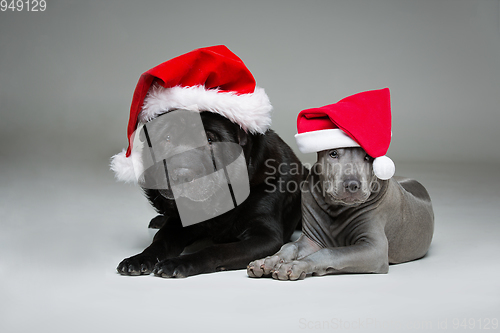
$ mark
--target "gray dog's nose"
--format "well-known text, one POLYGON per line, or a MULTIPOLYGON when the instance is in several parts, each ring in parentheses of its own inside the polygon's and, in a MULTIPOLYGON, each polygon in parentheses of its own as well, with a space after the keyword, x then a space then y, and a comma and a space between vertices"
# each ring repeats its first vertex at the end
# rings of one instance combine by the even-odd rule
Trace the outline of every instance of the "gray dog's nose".
POLYGON ((178 168, 176 169, 175 169, 171 176, 171 179, 179 183, 188 183, 194 180, 195 176, 195 174, 193 170, 186 168, 178 168))
POLYGON ((356 180, 347 180, 343 183, 345 191, 356 192, 360 187, 360 182, 356 180))

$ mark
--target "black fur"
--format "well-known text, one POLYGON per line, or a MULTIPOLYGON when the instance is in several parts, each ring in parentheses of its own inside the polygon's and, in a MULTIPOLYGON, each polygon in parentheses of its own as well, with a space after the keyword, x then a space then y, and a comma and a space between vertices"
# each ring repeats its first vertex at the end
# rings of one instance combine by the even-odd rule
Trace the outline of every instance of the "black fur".
POLYGON ((137 275, 153 273, 158 276, 167 277, 185 277, 198 274, 226 270, 245 268, 250 261, 273 254, 287 241, 301 221, 301 200, 300 185, 305 178, 307 171, 287 144, 273 131, 269 130, 263 135, 248 134, 224 117, 208 112, 202 112, 201 116, 206 131, 217 141, 238 143, 242 146, 246 160, 250 183, 250 195, 244 202, 229 212, 206 221, 186 227, 182 226, 174 200, 167 199, 156 190, 146 189, 144 193, 160 215, 151 220, 150 227, 160 228, 153 240, 152 244, 141 253, 122 261, 117 268, 119 273, 125 275, 137 275), (210 239, 213 244, 192 254, 181 255, 185 248, 194 242, 206 238, 210 239))

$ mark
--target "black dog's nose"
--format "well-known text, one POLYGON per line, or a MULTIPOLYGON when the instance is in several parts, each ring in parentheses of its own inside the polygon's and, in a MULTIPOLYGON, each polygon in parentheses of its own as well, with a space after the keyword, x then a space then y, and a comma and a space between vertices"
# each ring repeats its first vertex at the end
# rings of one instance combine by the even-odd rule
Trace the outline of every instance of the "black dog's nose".
POLYGON ((360 189, 360 182, 356 180, 347 180, 343 183, 345 191, 355 192, 360 189))
POLYGON ((186 168, 178 168, 173 171, 173 172, 171 176, 171 179, 179 183, 188 183, 194 180, 195 176, 195 174, 193 170, 186 168))

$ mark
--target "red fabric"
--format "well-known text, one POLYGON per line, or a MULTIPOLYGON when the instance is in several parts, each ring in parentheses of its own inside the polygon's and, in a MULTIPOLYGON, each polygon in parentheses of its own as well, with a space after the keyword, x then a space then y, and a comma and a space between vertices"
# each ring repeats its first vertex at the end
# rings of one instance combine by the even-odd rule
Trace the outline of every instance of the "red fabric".
POLYGON ((375 158, 385 155, 389 147, 391 139, 391 117, 390 94, 389 87, 384 89, 362 92, 345 98, 334 104, 328 105, 318 108, 307 109, 300 112, 297 121, 298 134, 302 133, 326 129, 339 128, 354 140, 371 156, 375 158))
POLYGON ((225 45, 218 45, 194 50, 190 52, 167 61, 153 68, 142 74, 135 89, 131 105, 127 134, 129 140, 129 144, 126 155, 128 158, 131 153, 131 149, 132 135, 137 128, 138 116, 141 111, 144 100, 151 85, 155 81, 165 88, 171 88, 177 86, 188 87, 201 85, 208 89, 218 89, 224 92, 232 92, 238 94, 254 93, 256 85, 255 79, 239 57, 234 54, 225 45))

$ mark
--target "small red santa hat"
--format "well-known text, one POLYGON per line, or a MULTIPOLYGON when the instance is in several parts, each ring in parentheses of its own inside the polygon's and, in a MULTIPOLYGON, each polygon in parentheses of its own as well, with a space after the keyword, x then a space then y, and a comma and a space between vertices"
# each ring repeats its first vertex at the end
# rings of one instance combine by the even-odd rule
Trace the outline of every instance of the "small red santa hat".
POLYGON ((318 108, 307 109, 300 112, 297 121, 298 132, 295 136, 299 149, 303 153, 316 152, 329 149, 352 147, 362 147, 368 155, 374 158, 373 167, 374 172, 377 177, 384 180, 391 178, 395 171, 395 166, 392 160, 385 155, 389 147, 391 139, 391 119, 390 92, 388 88, 363 92, 345 98, 336 103, 318 108))
POLYGON ((133 136, 139 124, 148 122, 162 114, 175 109, 182 109, 200 112, 207 111, 219 114, 239 125, 247 132, 254 133, 265 133, 271 124, 271 113, 272 107, 264 89, 257 87, 254 77, 242 61, 224 45, 218 45, 194 50, 165 62, 153 68, 142 74, 135 89, 131 105, 127 133, 129 145, 128 149, 112 157, 111 168, 115 173, 117 179, 127 182, 137 182, 137 176, 133 166, 140 164, 140 157, 133 153, 132 148, 133 136))

